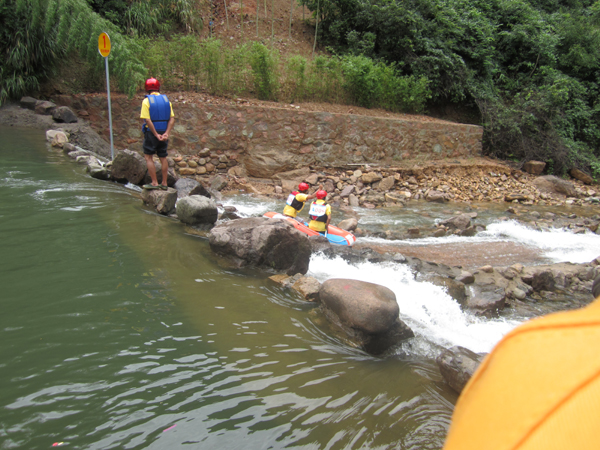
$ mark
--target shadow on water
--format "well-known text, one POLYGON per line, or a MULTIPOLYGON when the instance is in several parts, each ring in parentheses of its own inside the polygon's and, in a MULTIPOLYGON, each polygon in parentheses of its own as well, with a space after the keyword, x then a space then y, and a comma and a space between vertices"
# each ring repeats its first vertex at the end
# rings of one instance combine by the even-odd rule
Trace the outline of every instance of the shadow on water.
POLYGON ((4 345, 0 348, 0 434, 3 448, 44 448, 60 441, 73 448, 99 449, 120 448, 134 449, 195 448, 376 448, 441 449, 456 396, 445 387, 432 359, 410 356, 378 359, 351 347, 329 329, 317 310, 294 294, 273 284, 263 272, 225 270, 216 263, 206 240, 185 234, 180 223, 148 212, 134 194, 119 185, 91 179, 74 163, 56 150, 48 150, 39 132, 2 129, 0 160, 1 229, 6 243, 1 267, 3 291, 0 336, 4 345))

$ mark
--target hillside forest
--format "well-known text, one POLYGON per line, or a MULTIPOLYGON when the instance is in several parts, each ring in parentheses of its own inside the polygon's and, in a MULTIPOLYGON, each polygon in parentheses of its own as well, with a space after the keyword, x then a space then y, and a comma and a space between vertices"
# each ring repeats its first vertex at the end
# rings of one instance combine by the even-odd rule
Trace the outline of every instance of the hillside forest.
POLYGON ((600 2, 577 0, 277 0, 277 6, 289 10, 289 43, 293 44, 291 19, 300 17, 310 51, 294 51, 295 45, 281 45, 287 36, 273 33, 275 22, 284 30, 288 19, 279 13, 275 19, 275 0, 255 0, 245 5, 241 0, 0 0, 0 104, 40 92, 41 86, 61 72, 65 65, 76 67, 83 81, 77 88, 89 91, 103 90, 104 65, 97 47, 100 32, 109 33, 114 51, 110 54, 111 89, 132 95, 142 88, 144 79, 150 75, 161 79, 166 90, 189 90, 234 98, 240 95, 279 102, 327 102, 383 109, 394 112, 425 113, 434 108, 458 108, 476 111, 477 122, 484 126, 484 154, 521 163, 534 158, 548 163, 548 173, 563 175, 574 166, 600 177, 600 2), (236 29, 241 39, 223 39, 213 32, 216 23, 236 29))

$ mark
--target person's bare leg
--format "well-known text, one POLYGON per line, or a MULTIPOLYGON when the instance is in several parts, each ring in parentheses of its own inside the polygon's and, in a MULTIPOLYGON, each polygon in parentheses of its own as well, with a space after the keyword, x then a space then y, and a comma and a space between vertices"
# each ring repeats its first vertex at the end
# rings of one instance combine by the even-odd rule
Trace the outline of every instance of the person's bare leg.
POLYGON ((147 164, 148 172, 151 178, 151 184, 154 186, 158 186, 157 176, 156 173, 156 168, 153 159, 152 155, 144 154, 147 164))
POLYGON ((162 174, 162 179, 161 184, 164 186, 168 186, 168 162, 166 157, 159 157, 160 160, 162 168, 161 172, 162 174))

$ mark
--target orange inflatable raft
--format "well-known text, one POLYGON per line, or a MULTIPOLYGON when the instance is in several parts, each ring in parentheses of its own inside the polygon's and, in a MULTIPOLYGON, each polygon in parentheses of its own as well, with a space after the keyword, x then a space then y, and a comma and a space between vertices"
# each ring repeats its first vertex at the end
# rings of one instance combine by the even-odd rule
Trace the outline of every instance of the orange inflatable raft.
MULTIPOLYGON (((333 225, 329 225, 327 234, 325 235, 331 244, 351 246, 356 242, 356 237, 350 232, 334 226, 333 225)), ((268 212, 263 215, 263 217, 286 220, 292 224, 295 228, 309 236, 316 235, 320 233, 309 228, 307 224, 303 222, 301 223, 294 219, 280 213, 272 212, 268 212)))

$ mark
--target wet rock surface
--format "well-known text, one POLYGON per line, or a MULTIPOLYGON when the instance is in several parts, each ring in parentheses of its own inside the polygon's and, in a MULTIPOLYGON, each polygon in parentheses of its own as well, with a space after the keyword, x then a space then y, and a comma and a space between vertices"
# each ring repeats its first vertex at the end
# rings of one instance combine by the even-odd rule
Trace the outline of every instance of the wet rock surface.
POLYGON ((240 266, 249 265, 266 268, 291 275, 298 273, 304 274, 308 271, 311 249, 307 236, 296 229, 286 221, 276 221, 261 217, 259 218, 248 218, 229 221, 216 226, 210 231, 209 238, 210 247, 215 253, 229 257, 240 266))
POLYGON ((444 379, 457 393, 461 392, 485 356, 485 354, 479 354, 460 346, 455 346, 441 352, 439 356, 436 358, 436 362, 444 379))
POLYGON ((350 339, 369 353, 381 354, 391 347, 400 344, 402 340, 415 336, 411 329, 399 319, 399 309, 395 294, 385 286, 355 280, 339 279, 329 279, 322 284, 319 291, 319 295, 322 310, 328 319, 343 330, 350 339))

